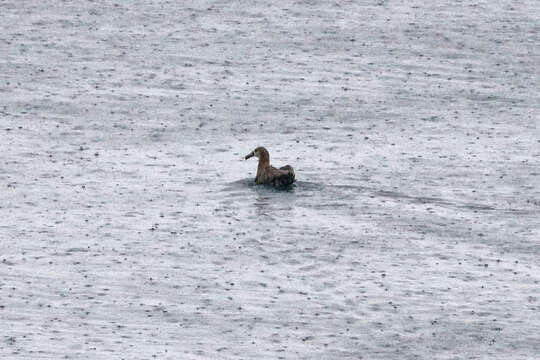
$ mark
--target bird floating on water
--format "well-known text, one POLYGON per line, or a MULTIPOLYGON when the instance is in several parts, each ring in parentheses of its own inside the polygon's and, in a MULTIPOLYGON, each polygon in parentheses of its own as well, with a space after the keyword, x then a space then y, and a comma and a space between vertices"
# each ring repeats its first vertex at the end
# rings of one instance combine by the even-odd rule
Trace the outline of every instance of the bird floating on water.
POLYGON ((255 183, 271 186, 278 188, 286 187, 292 184, 295 180, 295 173, 292 167, 289 164, 278 169, 270 165, 270 158, 269 153, 265 147, 258 147, 247 155, 245 157, 246 160, 254 156, 259 159, 257 174, 255 178, 255 183))

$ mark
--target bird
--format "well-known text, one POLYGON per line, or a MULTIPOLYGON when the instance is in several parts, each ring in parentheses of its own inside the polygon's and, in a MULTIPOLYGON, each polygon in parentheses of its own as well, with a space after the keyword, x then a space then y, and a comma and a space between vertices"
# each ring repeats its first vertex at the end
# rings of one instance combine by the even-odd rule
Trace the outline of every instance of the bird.
POLYGON ((289 165, 284 166, 278 169, 270 165, 270 158, 268 150, 260 145, 247 155, 245 156, 245 160, 256 156, 259 160, 256 177, 255 178, 255 183, 279 188, 287 187, 295 182, 295 173, 293 168, 289 165))

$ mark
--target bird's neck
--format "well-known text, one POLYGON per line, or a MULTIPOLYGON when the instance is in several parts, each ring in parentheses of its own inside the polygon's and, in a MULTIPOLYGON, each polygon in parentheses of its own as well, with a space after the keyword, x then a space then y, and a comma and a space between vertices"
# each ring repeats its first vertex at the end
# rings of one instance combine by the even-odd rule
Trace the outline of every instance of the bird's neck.
POLYGON ((266 158, 260 158, 259 160, 259 164, 258 168, 259 170, 264 169, 270 166, 270 159, 266 158))
POLYGON ((265 157, 260 157, 259 160, 257 172, 257 176, 262 175, 262 174, 270 165, 269 158, 265 157))

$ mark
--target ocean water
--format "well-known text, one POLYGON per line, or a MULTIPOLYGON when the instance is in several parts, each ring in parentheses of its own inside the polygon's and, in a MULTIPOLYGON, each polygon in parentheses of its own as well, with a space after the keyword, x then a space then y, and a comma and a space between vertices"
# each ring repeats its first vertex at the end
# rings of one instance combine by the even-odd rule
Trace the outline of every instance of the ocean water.
POLYGON ((537 359, 540 352, 540 160, 539 6, 536 1, 459 2, 381 1, 232 1, 87 1, 7 1, 0 2, 0 356, 5 359, 537 359), (242 158, 257 146, 267 147, 273 166, 293 165, 298 182, 289 190, 279 191, 253 184, 258 161, 242 158))

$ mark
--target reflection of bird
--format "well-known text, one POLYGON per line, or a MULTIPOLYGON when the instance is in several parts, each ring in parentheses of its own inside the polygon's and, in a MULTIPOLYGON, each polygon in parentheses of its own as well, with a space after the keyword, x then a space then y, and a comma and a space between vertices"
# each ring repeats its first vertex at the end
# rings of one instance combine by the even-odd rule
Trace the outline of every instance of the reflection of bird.
POLYGON ((246 160, 254 156, 258 158, 259 162, 255 182, 257 184, 262 184, 277 187, 285 187, 292 184, 295 180, 295 174, 293 169, 289 164, 278 169, 270 165, 270 159, 268 151, 263 147, 258 147, 247 155, 245 157, 246 160))

